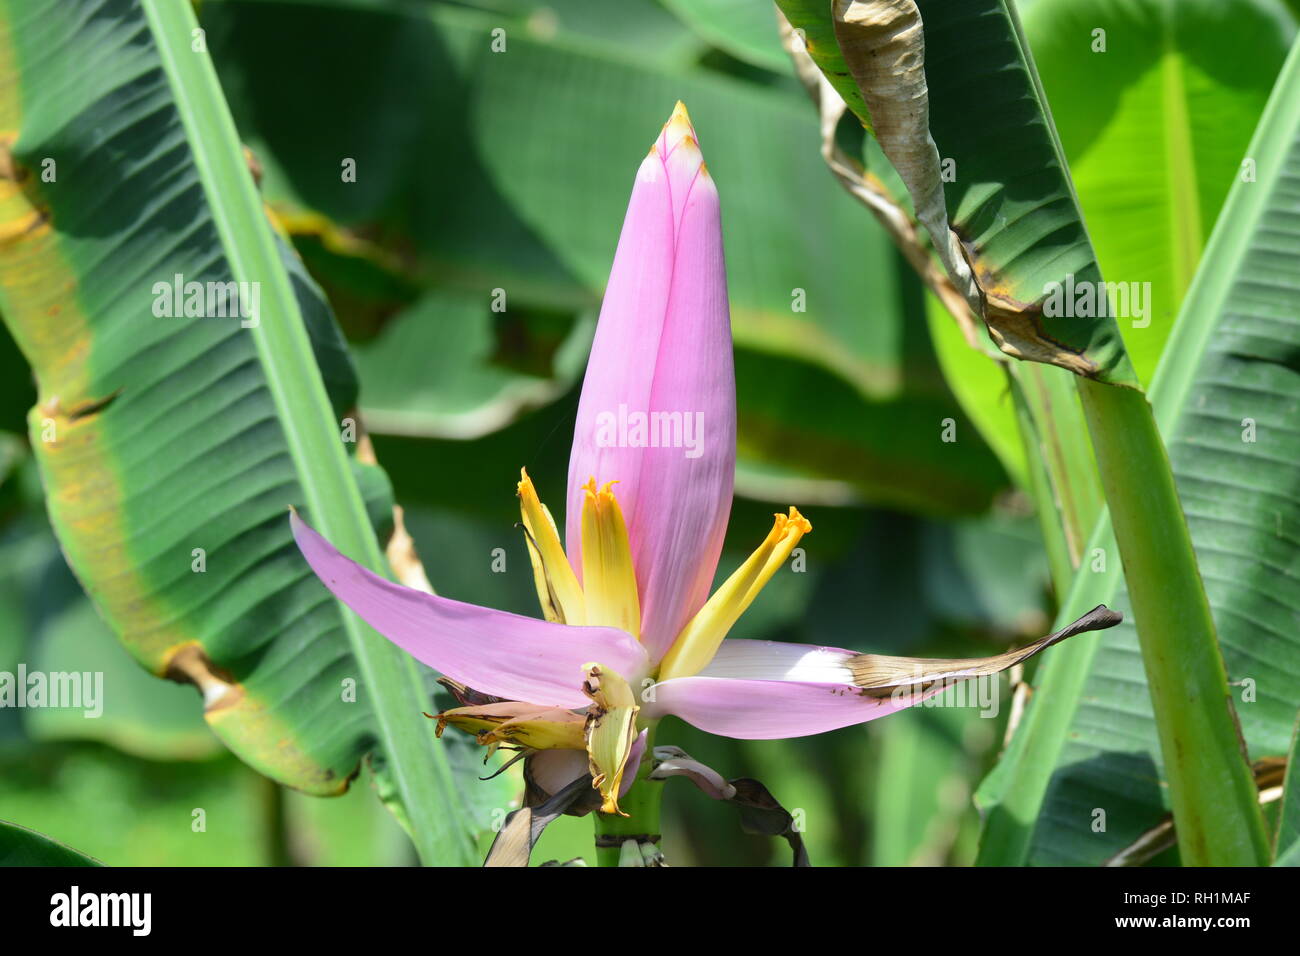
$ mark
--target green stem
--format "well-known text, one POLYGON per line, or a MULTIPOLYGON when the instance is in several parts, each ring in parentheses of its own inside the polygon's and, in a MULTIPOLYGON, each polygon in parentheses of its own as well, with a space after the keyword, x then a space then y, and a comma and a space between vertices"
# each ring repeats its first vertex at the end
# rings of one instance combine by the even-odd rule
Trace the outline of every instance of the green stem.
MULTIPOLYGON (((1019 363, 1017 378, 1032 426, 1032 438, 1048 480, 1050 499, 1046 502, 1050 516, 1056 520, 1065 538, 1071 569, 1079 567, 1085 543, 1105 503, 1084 418, 1071 373, 1054 367, 1033 363, 1019 363)), ((1067 593, 1073 579, 1072 573, 1066 577, 1054 580, 1059 601, 1067 593)))
MULTIPOLYGON (((1058 601, 1063 600, 1072 580, 1080 559, 1080 529, 1090 527, 1086 522, 1094 517, 1066 504, 1073 500, 1057 491, 1069 478, 1062 473, 1066 459, 1064 455, 1051 453, 1048 446, 1061 446, 1058 439, 1066 430, 1058 415, 1053 414, 1057 404, 1046 400, 1044 393, 1036 387, 1039 383, 1027 380, 1028 367, 1007 365, 1006 372, 1017 416, 1017 424, 1026 458, 1028 492, 1033 500, 1048 560, 1052 581, 1058 601)), ((1086 473, 1096 475, 1090 459, 1086 473)))
MULTIPOLYGON (((1114 561, 1103 573, 1079 573, 1079 568, 1098 546, 1113 554, 1114 543, 1082 411, 1069 372, 1021 362, 1007 368, 1027 461, 1029 492, 1034 501, 1059 606, 1055 627, 1061 627, 1101 603, 1111 602, 1119 579, 1119 563, 1114 561)), ((1003 755, 975 794, 983 819, 976 866, 1022 865, 1028 856, 1036 820, 1098 644, 1098 634, 1083 634, 1059 646, 1043 658, 1034 681, 1036 689, 1003 755)))
POLYGON ((284 790, 279 783, 267 777, 259 778, 260 800, 264 827, 263 842, 266 853, 266 865, 276 867, 286 867, 295 865, 290 849, 289 828, 284 790))
POLYGON ((1168 460, 1148 399, 1141 391, 1078 379, 1078 389, 1093 440, 1136 625, 1154 711, 1183 865, 1266 865, 1270 856, 1257 794, 1234 715, 1215 627, 1168 460))

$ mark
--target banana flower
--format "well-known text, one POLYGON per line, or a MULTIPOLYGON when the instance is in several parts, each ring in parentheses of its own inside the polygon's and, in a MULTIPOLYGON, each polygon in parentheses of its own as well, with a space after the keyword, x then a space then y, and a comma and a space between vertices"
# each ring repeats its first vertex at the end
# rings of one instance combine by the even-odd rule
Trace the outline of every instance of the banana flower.
POLYGON ((736 450, 735 384, 718 190, 706 167, 688 114, 680 102, 637 172, 602 307, 581 394, 569 466, 565 538, 524 471, 517 486, 523 526, 544 620, 484 608, 400 586, 355 564, 292 514, 294 536, 308 563, 330 591, 381 634, 462 688, 461 706, 437 715, 440 722, 476 734, 481 743, 548 757, 532 774, 543 793, 552 794, 589 772, 604 814, 616 814, 647 750, 647 732, 670 713, 709 733, 747 739, 787 738, 820 733, 892 714, 936 693, 949 681, 995 673, 1080 630, 1106 626, 1119 618, 1104 609, 1020 650, 985 659, 936 661, 878 656, 841 648, 723 638, 812 527, 796 507, 775 515, 770 532, 750 557, 710 596, 732 503, 736 450))

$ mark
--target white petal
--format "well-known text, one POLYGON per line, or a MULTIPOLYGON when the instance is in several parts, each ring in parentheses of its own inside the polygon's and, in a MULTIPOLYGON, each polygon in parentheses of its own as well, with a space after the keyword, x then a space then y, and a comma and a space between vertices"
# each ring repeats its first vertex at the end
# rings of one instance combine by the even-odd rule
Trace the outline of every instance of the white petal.
POLYGON ((723 641, 711 662, 699 673, 701 677, 762 680, 853 684, 853 675, 846 662, 857 655, 850 650, 778 642, 730 639, 723 641))

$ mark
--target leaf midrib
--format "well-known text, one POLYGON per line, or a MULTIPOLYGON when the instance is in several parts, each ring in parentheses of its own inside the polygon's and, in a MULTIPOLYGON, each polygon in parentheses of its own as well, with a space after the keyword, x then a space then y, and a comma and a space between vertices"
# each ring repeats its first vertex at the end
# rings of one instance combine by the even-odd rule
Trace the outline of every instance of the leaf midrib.
POLYGON ((1162 54, 1160 62, 1163 109, 1162 135, 1169 187, 1168 208, 1171 243, 1171 268, 1177 302, 1181 303, 1195 273, 1205 242, 1204 230, 1200 212, 1200 193, 1187 99, 1185 65, 1174 38, 1174 10, 1171 2, 1167 2, 1162 8, 1162 54))

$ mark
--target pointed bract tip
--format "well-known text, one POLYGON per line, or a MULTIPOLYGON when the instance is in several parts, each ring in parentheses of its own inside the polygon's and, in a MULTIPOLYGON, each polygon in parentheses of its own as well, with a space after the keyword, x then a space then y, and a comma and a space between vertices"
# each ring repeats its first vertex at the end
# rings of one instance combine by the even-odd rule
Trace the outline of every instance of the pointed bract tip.
POLYGON ((673 112, 664 126, 660 145, 663 155, 666 159, 680 145, 686 145, 688 149, 698 150, 698 144, 692 122, 683 103, 678 101, 673 112))

